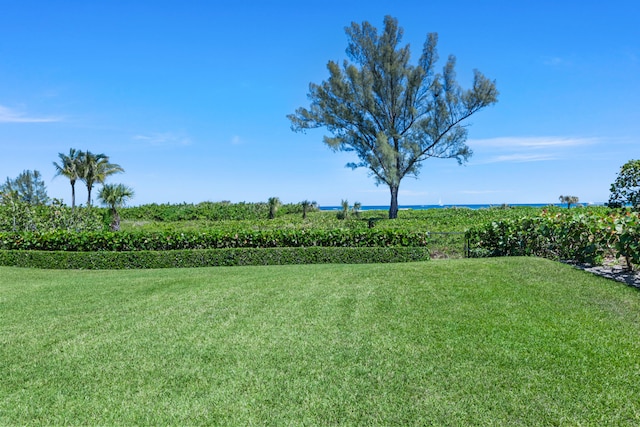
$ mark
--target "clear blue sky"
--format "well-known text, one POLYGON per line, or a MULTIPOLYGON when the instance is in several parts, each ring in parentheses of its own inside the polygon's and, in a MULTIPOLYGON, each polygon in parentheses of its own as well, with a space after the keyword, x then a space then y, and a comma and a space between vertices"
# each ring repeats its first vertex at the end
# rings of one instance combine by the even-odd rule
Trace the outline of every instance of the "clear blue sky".
MULTIPOLYGON (((388 187, 376 186, 364 169, 353 171, 343 166, 354 159, 351 153, 334 153, 322 143, 323 129, 301 134, 292 132, 286 115, 307 104, 308 85, 328 78, 327 61, 346 59, 345 25, 366 20, 381 29, 385 14, 397 17, 416 60, 428 32, 438 32, 440 58, 456 55, 459 83, 468 88, 475 68, 497 82, 499 103, 471 117, 468 143, 475 154, 464 167, 451 160, 431 159, 424 162, 419 179, 405 179, 400 186, 399 204, 553 203, 561 193, 578 196, 582 202, 605 202, 621 164, 640 155, 640 4, 637 0, 401 1, 276 1, 18 0, 0 0, 0 179, 13 178, 26 169, 41 171, 50 195, 70 202, 70 184, 64 177, 53 178, 58 153, 74 148, 107 154, 127 171, 109 180, 131 186, 137 193, 131 204, 215 201, 258 202, 277 195, 284 203, 314 200, 321 205, 337 205, 343 199, 364 204, 389 205, 388 187)), ((84 203, 87 191, 79 183, 76 197, 84 203)))

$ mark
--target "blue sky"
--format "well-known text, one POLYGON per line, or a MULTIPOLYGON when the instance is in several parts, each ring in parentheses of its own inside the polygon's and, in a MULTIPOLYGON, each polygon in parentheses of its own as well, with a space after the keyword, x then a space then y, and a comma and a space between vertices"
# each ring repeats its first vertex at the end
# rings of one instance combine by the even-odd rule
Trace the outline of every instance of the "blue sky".
MULTIPOLYGON (((430 159, 423 163, 419 178, 401 181, 399 204, 554 203, 562 193, 578 196, 582 202, 605 202, 621 164, 640 157, 640 3, 635 0, 529 1, 333 1, 314 2, 284 1, 67 1, 0 0, 0 179, 13 178, 26 169, 41 171, 50 195, 70 202, 70 183, 63 177, 54 178, 53 160, 71 148, 105 153, 127 171, 108 182, 128 184, 137 193, 131 204, 215 201, 258 202, 277 195, 284 203, 314 200, 321 205, 338 205, 343 198, 366 205, 389 205, 388 188, 376 185, 364 169, 353 171, 344 165, 354 159, 352 153, 334 153, 322 143, 323 129, 294 134, 286 115, 307 104, 308 85, 327 79, 326 62, 346 60, 346 25, 368 21, 381 29, 385 15, 395 16, 404 30, 403 44, 410 43, 415 61, 429 32, 439 33, 439 57, 457 56, 458 81, 468 88, 475 68, 497 82, 499 102, 471 117, 468 144, 475 153, 465 167, 452 160, 430 159)), ((86 199, 86 190, 79 184, 76 195, 81 203, 86 199)))

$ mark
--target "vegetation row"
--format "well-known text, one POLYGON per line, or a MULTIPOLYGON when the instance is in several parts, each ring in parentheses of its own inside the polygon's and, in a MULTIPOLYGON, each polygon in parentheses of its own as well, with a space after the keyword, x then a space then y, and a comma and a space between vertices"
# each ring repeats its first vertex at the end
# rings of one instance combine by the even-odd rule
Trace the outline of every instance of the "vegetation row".
MULTIPOLYGON (((326 229, 349 228, 365 229, 369 227, 434 232, 463 232, 471 226, 497 220, 539 215, 540 208, 523 206, 513 207, 505 205, 484 209, 452 208, 420 210, 400 210, 397 220, 387 220, 385 211, 358 211, 353 209, 336 211, 320 211, 316 208, 303 215, 303 204, 285 204, 278 209, 273 218, 269 220, 269 207, 267 203, 248 203, 204 202, 196 204, 150 204, 120 209, 122 231, 182 231, 210 229, 242 230, 293 229, 321 228, 326 229)), ((93 207, 82 207, 70 208, 57 201, 47 205, 34 205, 20 201, 0 204, 0 232, 46 232, 62 230, 71 231, 105 231, 110 229, 111 215, 108 209, 93 207)), ((600 206, 580 209, 608 213, 608 208, 600 206)), ((553 211, 563 211, 557 207, 549 207, 553 211)))
POLYGON ((316 247, 288 248, 251 248, 151 251, 133 251, 123 252, 101 251, 97 252, 35 251, 0 250, 0 265, 22 267, 52 269, 122 269, 169 268, 257 265, 313 264, 332 263, 355 264, 424 261, 429 259, 429 250, 425 247, 316 247))
POLYGON ((505 256, 532 255, 597 264, 601 264, 605 256, 623 257, 628 268, 640 264, 640 213, 626 210, 610 210, 605 213, 595 211, 551 212, 544 210, 539 216, 495 221, 469 229, 466 234, 469 244, 469 251, 472 256, 505 256))
POLYGON ((412 247, 422 247, 428 244, 428 236, 426 232, 406 231, 375 229, 345 229, 325 230, 321 229, 299 230, 255 230, 227 231, 212 230, 204 231, 147 233, 149 232, 83 232, 57 231, 45 233, 0 233, 0 249, 9 250, 78 251, 129 251, 152 250, 156 251, 194 249, 296 247, 393 247, 397 246, 412 247))

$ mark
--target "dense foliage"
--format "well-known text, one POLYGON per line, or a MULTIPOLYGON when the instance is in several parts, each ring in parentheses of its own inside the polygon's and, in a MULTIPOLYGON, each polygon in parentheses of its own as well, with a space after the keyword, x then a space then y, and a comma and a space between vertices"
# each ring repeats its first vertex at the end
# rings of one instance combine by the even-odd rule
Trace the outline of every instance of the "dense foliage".
POLYGON ((3 203, 18 202, 23 202, 32 205, 41 205, 46 204, 49 200, 44 182, 39 171, 24 170, 19 176, 14 179, 7 178, 4 184, 0 184, 0 194, 4 200, 3 203))
POLYGON ((45 233, 0 233, 0 249, 9 250, 78 251, 118 251, 241 248, 298 247, 322 246, 327 247, 392 247, 396 246, 415 247, 426 246, 428 239, 427 232, 420 232, 376 229, 348 230, 311 230, 245 230, 241 231, 225 230, 214 230, 195 232, 166 232, 158 233, 136 232, 81 232, 57 231, 45 233))
MULTIPOLYGON (((55 200, 50 206, 34 206, 23 203, 0 204, 0 249, 6 262, 20 258, 15 251, 41 251, 37 257, 45 257, 47 252, 57 259, 63 256, 58 252, 69 252, 69 258, 94 259, 77 253, 115 252, 129 255, 94 255, 120 261, 129 266, 136 262, 125 261, 131 257, 139 260, 179 256, 180 251, 279 248, 361 248, 368 247, 429 249, 431 258, 461 257, 468 253, 472 256, 531 255, 598 263, 608 256, 624 258, 629 266, 640 264, 640 230, 638 213, 601 207, 582 207, 570 210, 552 206, 544 208, 499 206, 486 209, 453 208, 421 210, 401 210, 397 219, 389 220, 385 211, 363 211, 339 220, 335 211, 315 211, 304 213, 310 203, 281 205, 274 219, 269 219, 269 205, 265 203, 246 203, 232 204, 227 202, 172 205, 147 205, 121 209, 123 231, 107 232, 111 218, 108 209, 79 207, 74 210, 55 200), (144 255, 143 252, 158 252, 158 255, 144 255), (175 255, 160 255, 170 251, 175 255)), ((149 265, 159 265, 155 260, 149 265)), ((32 256, 24 254, 25 260, 32 256)))
POLYGON ((105 229, 105 210, 93 208, 79 208, 73 209, 63 205, 60 201, 55 200, 49 205, 33 205, 24 201, 3 199, 3 203, 0 203, 0 232, 10 232, 15 233, 30 232, 49 233, 47 232, 66 231, 82 232, 89 231, 100 231, 105 229))
MULTIPOLYGON (((134 207, 128 207, 121 210, 121 216, 123 220, 152 221, 168 222, 202 220, 214 221, 233 220, 257 220, 269 218, 270 207, 268 203, 232 203, 224 202, 204 202, 196 204, 150 204, 134 207)), ((276 214, 280 216, 297 213, 303 214, 303 204, 285 204, 280 206, 276 214)), ((306 212, 311 212, 318 209, 314 204, 305 205, 306 212)))
POLYGON ((543 210, 539 216, 529 216, 516 219, 503 219, 475 227, 467 231, 471 254, 475 256, 497 256, 532 255, 599 264, 606 255, 624 258, 629 268, 640 263, 640 213, 623 210, 597 211, 581 210, 569 212, 549 211, 543 210))
POLYGON ((629 204, 634 210, 640 210, 640 160, 631 160, 622 166, 615 181, 611 186, 610 191, 610 197, 608 205, 613 208, 619 208, 629 204))
POLYGON ((61 269, 129 269, 152 268, 174 268, 220 266, 342 263, 356 264, 423 261, 429 260, 429 250, 424 247, 307 247, 305 248, 261 248, 180 250, 164 251, 136 251, 122 252, 100 251, 96 252, 42 251, 0 251, 0 265, 36 268, 61 269))

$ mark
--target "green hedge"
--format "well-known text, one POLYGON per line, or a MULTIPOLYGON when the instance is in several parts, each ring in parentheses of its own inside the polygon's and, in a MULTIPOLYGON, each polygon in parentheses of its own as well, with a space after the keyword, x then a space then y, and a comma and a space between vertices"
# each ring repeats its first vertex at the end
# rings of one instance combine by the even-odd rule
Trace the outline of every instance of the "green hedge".
POLYGON ((305 248, 274 248, 258 249, 254 248, 154 251, 139 251, 117 252, 110 251, 90 252, 44 251, 0 250, 0 265, 35 268, 54 269, 129 269, 152 268, 173 268, 219 266, 308 264, 329 263, 374 263, 397 262, 424 261, 429 259, 429 250, 424 247, 368 247, 364 248, 346 247, 307 247, 305 248))
POLYGON ((428 232, 382 229, 333 229, 329 230, 317 229, 302 230, 217 230, 182 232, 163 232, 159 233, 139 232, 78 232, 59 231, 44 233, 0 233, 0 249, 5 250, 83 251, 130 251, 151 250, 155 251, 193 249, 299 247, 321 246, 326 247, 389 247, 394 246, 417 247, 426 246, 428 242, 428 232))

